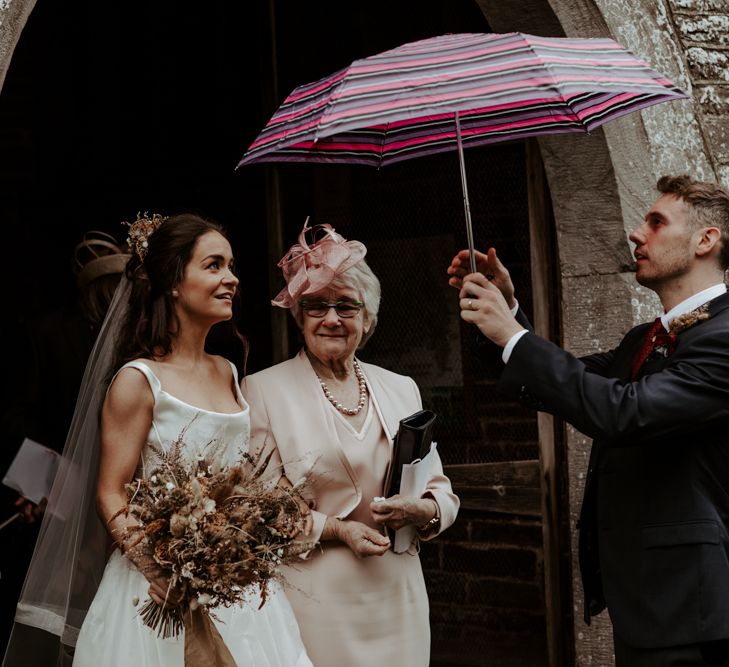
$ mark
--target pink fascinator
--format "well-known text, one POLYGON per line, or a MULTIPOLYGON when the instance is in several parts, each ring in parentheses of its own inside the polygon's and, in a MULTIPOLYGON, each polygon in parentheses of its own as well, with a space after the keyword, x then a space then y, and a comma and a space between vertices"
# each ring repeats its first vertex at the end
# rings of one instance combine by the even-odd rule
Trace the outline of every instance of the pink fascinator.
POLYGON ((290 308, 304 294, 316 292, 330 285, 337 277, 363 259, 367 251, 363 243, 356 241, 347 241, 328 224, 322 224, 308 227, 308 216, 296 242, 278 263, 287 285, 271 302, 275 307, 290 308), (307 232, 311 232, 312 244, 307 243, 307 232))

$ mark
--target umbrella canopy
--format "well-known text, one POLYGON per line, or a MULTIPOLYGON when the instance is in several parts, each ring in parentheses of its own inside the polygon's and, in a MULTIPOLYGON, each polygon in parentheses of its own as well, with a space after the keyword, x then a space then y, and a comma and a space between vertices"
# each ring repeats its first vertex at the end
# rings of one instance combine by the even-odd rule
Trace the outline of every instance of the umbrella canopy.
POLYGON ((671 82, 612 39, 548 38, 518 33, 501 34, 452 34, 418 41, 354 62, 348 67, 318 81, 298 87, 286 99, 237 165, 259 162, 298 161, 357 163, 377 166, 457 148, 457 120, 464 147, 553 133, 587 132, 612 119, 644 107, 687 96, 671 82))

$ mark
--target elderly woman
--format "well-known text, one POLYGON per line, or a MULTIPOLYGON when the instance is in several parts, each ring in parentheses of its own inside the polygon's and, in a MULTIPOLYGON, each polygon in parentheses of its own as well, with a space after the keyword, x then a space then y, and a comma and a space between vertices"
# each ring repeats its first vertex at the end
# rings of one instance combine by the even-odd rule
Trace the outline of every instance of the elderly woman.
POLYGON ((252 412, 252 446, 278 448, 286 477, 294 483, 306 477, 303 492, 311 502, 314 528, 308 539, 320 540, 320 547, 311 551, 299 567, 287 569, 286 578, 293 585, 288 592, 309 655, 316 667, 370 666, 428 667, 430 650, 429 607, 416 541, 432 539, 455 521, 459 503, 437 457, 426 490, 420 498, 392 497, 383 501, 373 501, 384 494, 391 461, 393 439, 401 419, 422 408, 418 388, 412 379, 357 360, 354 354, 374 332, 380 297, 379 282, 363 259, 367 249, 357 241, 346 241, 327 224, 314 229, 324 235, 310 245, 306 242, 306 225, 298 241, 280 262, 287 285, 272 303, 289 309, 303 333, 305 346, 294 358, 246 378, 242 387, 252 412), (394 553, 384 529, 415 525, 417 536, 407 553, 394 553))

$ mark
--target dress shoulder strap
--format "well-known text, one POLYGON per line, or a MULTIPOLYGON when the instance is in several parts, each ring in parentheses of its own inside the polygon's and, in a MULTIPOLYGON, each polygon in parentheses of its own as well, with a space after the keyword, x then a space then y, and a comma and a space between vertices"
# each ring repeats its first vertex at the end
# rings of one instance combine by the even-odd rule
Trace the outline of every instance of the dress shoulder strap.
POLYGON ((240 387, 240 383, 238 375, 237 369, 234 363, 228 359, 226 359, 230 365, 232 371, 235 388, 235 393, 238 403, 246 410, 248 405, 243 395, 240 387))
POLYGON ((125 364, 116 372, 109 385, 111 385, 119 372, 125 368, 134 368, 140 371, 144 375, 148 382, 151 390, 156 401, 158 393, 161 389, 161 383, 150 367, 147 364, 140 360, 133 360, 125 364))
POLYGON ((237 369, 234 363, 228 359, 226 359, 230 366, 233 374, 233 378, 237 386, 239 384, 239 380, 238 376, 237 369))

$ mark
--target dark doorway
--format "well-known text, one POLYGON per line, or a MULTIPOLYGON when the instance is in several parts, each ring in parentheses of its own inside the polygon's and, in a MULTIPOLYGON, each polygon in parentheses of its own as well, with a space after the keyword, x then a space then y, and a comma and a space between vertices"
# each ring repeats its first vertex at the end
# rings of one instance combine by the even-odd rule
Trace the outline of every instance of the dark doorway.
MULTIPOLYGON (((246 333, 252 341, 252 364, 265 365, 269 356, 268 287, 256 248, 267 243, 259 176, 235 174, 234 167, 261 120, 260 35, 265 35, 266 3, 220 2, 135 2, 124 4, 73 0, 64 3, 38 2, 17 45, 0 98, 0 219, 3 223, 5 255, 0 271, 4 307, 3 402, 1 470, 3 474, 24 436, 45 431, 41 443, 60 450, 70 421, 85 359, 93 341, 79 315, 78 296, 72 266, 74 248, 86 230, 102 230, 122 241, 126 235, 120 221, 134 219, 138 211, 172 213, 190 209, 218 220, 229 229, 242 273, 246 333), (30 338, 45 348, 45 363, 32 378, 30 338)), ((15 547, 4 551, 0 565, 1 653, 37 532, 16 523, 3 530, 3 543, 15 547)), ((13 512, 14 492, 0 485, 1 519, 13 512)))
MULTIPOLYGON (((269 282, 266 185, 271 166, 233 170, 245 149, 289 90, 363 57, 409 41, 449 32, 485 32, 490 29, 474 0, 348 3, 233 2, 224 0, 111 4, 74 0, 63 3, 38 3, 20 39, 0 99, 0 212, 8 251, 2 270, 6 333, 13 335, 12 352, 24 350, 24 330, 50 309, 72 308, 77 294, 70 265, 74 247, 85 230, 98 229, 124 239, 121 220, 132 220, 138 211, 171 213, 189 209, 219 220, 228 228, 241 275, 243 314, 239 326, 251 341, 249 372, 269 366, 273 358, 269 299, 281 286, 269 282), (271 78, 273 53, 277 64, 277 92, 271 78)), ((496 352, 480 349, 471 332, 462 328, 443 271, 453 253, 465 243, 456 157, 445 154, 381 171, 299 165, 278 167, 285 245, 294 241, 306 214, 368 244, 370 262, 385 286, 380 325, 363 358, 416 378, 426 402, 442 415, 439 438, 445 463, 457 465, 534 460, 539 457, 535 416, 497 399, 492 385, 499 365, 496 352)), ((469 502, 444 540, 423 547, 433 629, 433 665, 546 665, 541 523, 538 510, 515 510, 469 502)), ((495 244, 513 270, 521 303, 529 311, 531 297, 525 147, 518 143, 471 151, 467 157, 478 245, 495 244)), ((3 470, 24 436, 23 407, 12 404, 3 421, 3 470)), ((26 373, 22 352, 4 355, 3 376, 8 397, 26 373)), ((11 604, 19 594, 25 550, 14 576, 2 576, 0 596, 11 604)), ((47 390, 73 399, 75 389, 47 372, 47 390)))

